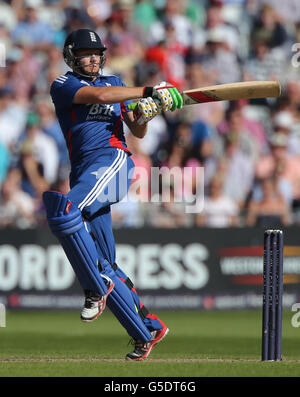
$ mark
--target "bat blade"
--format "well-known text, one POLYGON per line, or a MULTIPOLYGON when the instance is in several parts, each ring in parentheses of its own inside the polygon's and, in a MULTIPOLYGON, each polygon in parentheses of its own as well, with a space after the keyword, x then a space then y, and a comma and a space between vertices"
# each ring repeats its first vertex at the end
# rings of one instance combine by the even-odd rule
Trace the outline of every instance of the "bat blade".
MULTIPOLYGON (((246 82, 241 82, 222 84, 189 90, 186 90, 181 93, 185 105, 189 105, 209 102, 229 100, 251 99, 279 97, 281 93, 281 87, 279 81, 248 81, 246 82)), ((128 106, 130 110, 137 110, 137 103, 132 103, 128 106)))
POLYGON ((246 82, 242 82, 223 84, 190 90, 183 91, 182 95, 184 101, 184 105, 188 105, 200 103, 219 101, 228 100, 251 99, 273 97, 279 97, 281 93, 281 87, 279 81, 250 81, 246 82))

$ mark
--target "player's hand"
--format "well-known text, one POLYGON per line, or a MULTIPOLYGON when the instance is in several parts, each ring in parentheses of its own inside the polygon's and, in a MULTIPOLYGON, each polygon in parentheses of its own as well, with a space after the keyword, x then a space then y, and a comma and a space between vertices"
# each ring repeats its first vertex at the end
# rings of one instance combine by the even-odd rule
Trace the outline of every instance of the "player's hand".
POLYGON ((167 82, 161 82, 161 83, 153 87, 153 92, 152 97, 155 98, 159 99, 163 111, 173 111, 177 109, 181 109, 183 105, 183 100, 177 88, 171 84, 167 82))
POLYGON ((152 119, 158 114, 161 113, 162 108, 158 100, 156 100, 150 97, 146 98, 144 98, 138 101, 138 116, 137 121, 140 125, 144 124, 148 122, 152 119))

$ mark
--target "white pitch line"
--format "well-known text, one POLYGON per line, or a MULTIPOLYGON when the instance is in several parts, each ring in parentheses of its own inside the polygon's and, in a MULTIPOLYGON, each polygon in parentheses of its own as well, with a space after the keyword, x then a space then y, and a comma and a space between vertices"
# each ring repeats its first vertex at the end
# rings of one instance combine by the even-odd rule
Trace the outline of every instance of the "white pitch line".
MULTIPOLYGON (((62 362, 71 362, 75 363, 86 362, 124 362, 129 363, 122 358, 109 359, 103 358, 7 358, 5 359, 0 359, 0 363, 26 363, 33 362, 31 363, 50 362, 55 362, 53 363, 62 362)), ((164 363, 162 362, 171 363, 207 363, 211 362, 238 363, 248 362, 258 363, 262 363, 262 361, 257 359, 243 359, 209 358, 181 358, 158 359, 149 358, 142 362, 147 362, 164 363)), ((300 363, 300 360, 282 360, 281 363, 300 363)))

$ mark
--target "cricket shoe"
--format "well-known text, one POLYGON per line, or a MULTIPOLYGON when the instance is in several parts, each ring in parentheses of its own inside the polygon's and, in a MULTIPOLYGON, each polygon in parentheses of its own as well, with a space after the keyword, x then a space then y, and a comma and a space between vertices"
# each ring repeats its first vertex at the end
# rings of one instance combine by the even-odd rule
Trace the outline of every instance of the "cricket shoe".
POLYGON ((151 332, 152 336, 152 339, 148 342, 138 341, 134 341, 135 346, 134 350, 126 355, 126 360, 131 361, 141 361, 147 358, 151 352, 153 348, 154 347, 166 336, 169 331, 169 330, 164 324, 162 329, 151 332))
POLYGON ((110 294, 114 287, 114 283, 113 282, 109 277, 105 276, 106 281, 107 279, 108 285, 108 290, 105 296, 99 296, 95 295, 92 291, 86 290, 85 291, 85 303, 81 313, 81 320, 85 322, 91 322, 98 318, 103 312, 105 310, 107 298, 109 294, 110 294))

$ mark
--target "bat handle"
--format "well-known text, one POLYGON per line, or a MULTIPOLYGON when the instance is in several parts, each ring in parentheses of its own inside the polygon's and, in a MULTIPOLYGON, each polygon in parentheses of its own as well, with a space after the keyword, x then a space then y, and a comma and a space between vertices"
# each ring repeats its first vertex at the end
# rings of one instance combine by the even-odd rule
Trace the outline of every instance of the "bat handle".
POLYGON ((130 103, 128 106, 128 109, 132 111, 137 110, 138 103, 136 102, 132 102, 134 103, 130 103))
MULTIPOLYGON (((134 111, 136 110, 137 112, 138 108, 138 104, 137 102, 133 102, 129 104, 128 107, 129 110, 134 111)), ((180 94, 183 95, 182 91, 180 94)))

